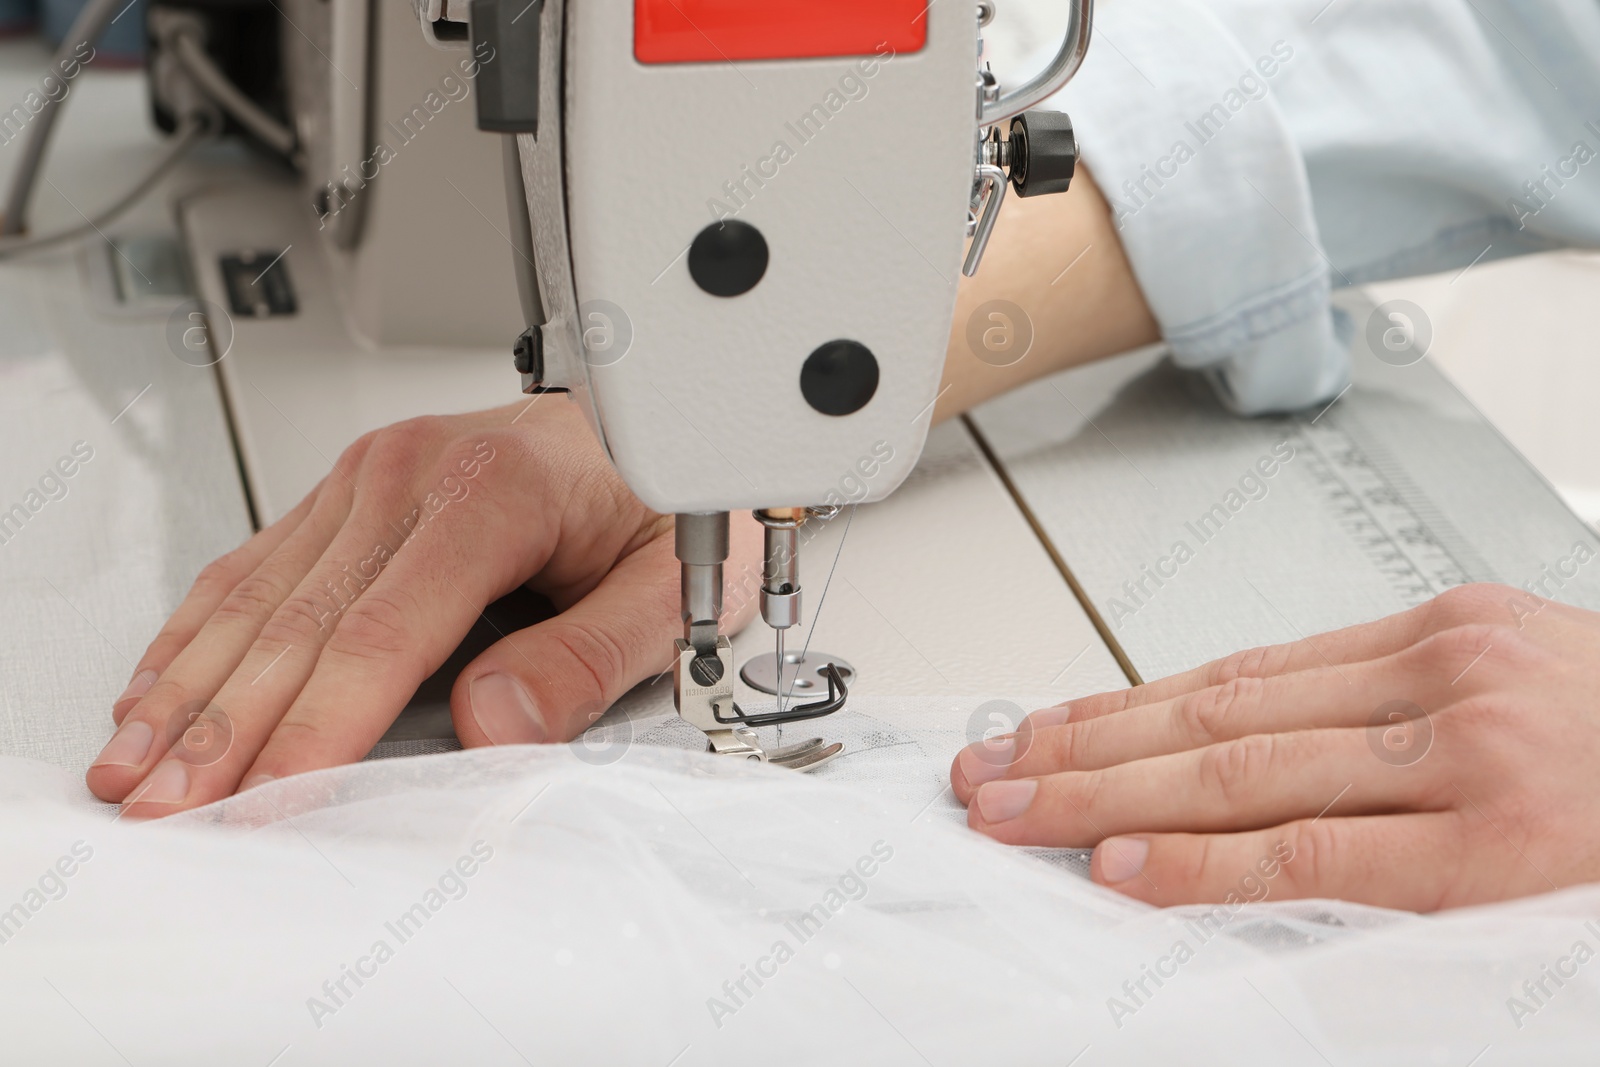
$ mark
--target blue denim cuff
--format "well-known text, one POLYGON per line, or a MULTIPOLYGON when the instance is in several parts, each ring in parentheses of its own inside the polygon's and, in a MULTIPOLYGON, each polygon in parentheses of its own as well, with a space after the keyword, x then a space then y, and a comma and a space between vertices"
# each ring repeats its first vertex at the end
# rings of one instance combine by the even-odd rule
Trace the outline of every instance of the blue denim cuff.
POLYGON ((1127 0, 1103 8, 1085 67, 1053 105, 1072 114, 1085 163, 1109 202, 1129 261, 1178 365, 1204 371, 1226 404, 1243 415, 1300 409, 1331 399, 1348 382, 1348 358, 1330 309, 1330 266, 1318 240, 1304 161, 1272 93, 1272 85, 1303 56, 1303 47, 1281 39, 1248 51, 1208 9, 1188 0, 1127 0))

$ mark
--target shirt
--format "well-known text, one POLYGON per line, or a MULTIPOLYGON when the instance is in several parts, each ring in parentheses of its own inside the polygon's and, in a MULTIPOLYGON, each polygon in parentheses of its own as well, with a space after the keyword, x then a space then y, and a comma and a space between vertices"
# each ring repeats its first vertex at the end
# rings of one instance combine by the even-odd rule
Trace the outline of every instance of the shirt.
POLYGON ((1099 8, 1087 60, 1075 79, 1049 105, 1072 115, 1084 162, 1109 200, 1129 260, 1177 364, 1204 372, 1230 407, 1243 414, 1295 410, 1333 398, 1349 380, 1349 340, 1365 325, 1347 322, 1330 307, 1331 288, 1455 268, 1522 253, 1600 242, 1600 9, 1595 0, 1106 0, 1099 8))

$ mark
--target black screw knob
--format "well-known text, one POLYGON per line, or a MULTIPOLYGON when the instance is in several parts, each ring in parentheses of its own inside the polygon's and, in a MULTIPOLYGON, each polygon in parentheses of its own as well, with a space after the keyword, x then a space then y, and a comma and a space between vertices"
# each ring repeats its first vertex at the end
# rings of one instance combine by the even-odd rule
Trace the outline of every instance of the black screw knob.
POLYGON ((841 339, 828 342, 813 351, 802 366, 800 384, 803 397, 818 412, 831 416, 850 415, 864 407, 874 395, 879 383, 880 371, 874 355, 865 345, 851 340, 841 339))
POLYGON ((755 226, 732 219, 709 225, 698 234, 690 248, 688 262, 691 275, 698 286, 708 293, 721 297, 734 297, 749 291, 761 280, 768 265, 769 251, 764 237, 755 226))
POLYGON ((1070 117, 1064 113, 1034 110, 1015 117, 1010 128, 1010 177, 1017 195, 1025 197, 1066 191, 1074 174, 1078 150, 1070 117))

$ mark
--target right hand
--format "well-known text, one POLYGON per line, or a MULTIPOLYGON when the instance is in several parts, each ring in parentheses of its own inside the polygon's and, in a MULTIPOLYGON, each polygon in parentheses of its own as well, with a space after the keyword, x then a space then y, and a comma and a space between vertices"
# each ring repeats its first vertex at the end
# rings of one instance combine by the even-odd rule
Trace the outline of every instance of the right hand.
MULTIPOLYGON (((454 683, 450 707, 457 736, 465 746, 571 740, 629 688, 669 667, 682 625, 672 519, 646 509, 611 467, 575 404, 554 398, 461 416, 417 418, 365 435, 343 453, 330 474, 291 512, 206 568, 138 663, 133 681, 112 710, 119 729, 86 775, 90 790, 138 818, 163 815, 205 804, 271 778, 360 760, 381 737, 420 685, 457 647, 485 606, 525 583, 561 610, 555 618, 503 638, 468 665, 454 683)), ((760 526, 734 517, 724 626, 732 632, 750 618, 759 577, 760 526)))

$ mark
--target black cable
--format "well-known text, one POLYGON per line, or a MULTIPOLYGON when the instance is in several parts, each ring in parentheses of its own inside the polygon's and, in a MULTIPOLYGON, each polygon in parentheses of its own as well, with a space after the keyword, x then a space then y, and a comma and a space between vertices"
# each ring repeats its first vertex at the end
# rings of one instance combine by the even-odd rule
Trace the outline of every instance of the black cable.
POLYGON ((179 128, 167 146, 167 151, 135 185, 110 205, 93 217, 85 216, 82 224, 39 236, 0 235, 0 260, 94 234, 104 237, 102 230, 147 193, 151 187, 172 168, 193 145, 208 134, 205 122, 190 120, 179 128))

